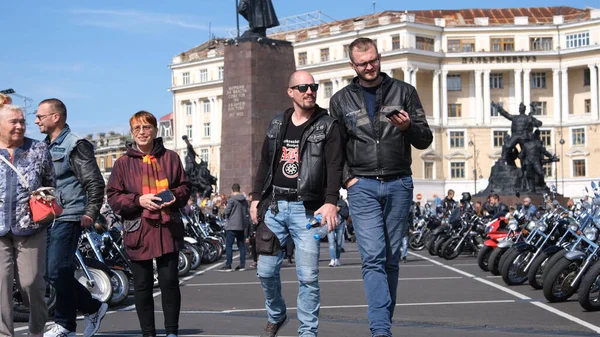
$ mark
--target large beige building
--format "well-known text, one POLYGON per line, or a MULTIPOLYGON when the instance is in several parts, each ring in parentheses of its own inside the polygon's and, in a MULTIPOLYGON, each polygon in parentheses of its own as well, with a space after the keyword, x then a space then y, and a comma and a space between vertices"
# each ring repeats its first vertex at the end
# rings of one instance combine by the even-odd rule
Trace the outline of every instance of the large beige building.
MULTIPOLYGON (((600 64, 600 9, 553 8, 532 8, 473 10, 390 11, 340 21, 325 23, 308 28, 275 33, 271 37, 291 41, 294 46, 297 68, 310 71, 320 84, 318 104, 327 108, 330 96, 352 80, 355 74, 349 66, 347 46, 357 37, 368 37, 376 40, 382 59, 382 71, 417 88, 434 134, 434 144, 425 151, 414 151, 412 167, 417 192, 427 198, 451 188, 469 192, 485 189, 492 164, 499 158, 504 135, 510 128, 510 122, 491 108, 491 102, 498 102, 510 113, 517 114, 519 102, 535 105, 534 115, 544 123, 540 133, 549 151, 558 155, 560 163, 545 165, 548 184, 557 184, 558 190, 568 196, 579 197, 591 180, 600 177, 600 156, 598 68, 600 64)), ((212 40, 175 57, 171 65, 172 73, 174 147, 182 153, 185 147, 180 135, 188 134, 199 154, 209 161, 211 171, 218 173, 222 108, 223 40, 212 40)))

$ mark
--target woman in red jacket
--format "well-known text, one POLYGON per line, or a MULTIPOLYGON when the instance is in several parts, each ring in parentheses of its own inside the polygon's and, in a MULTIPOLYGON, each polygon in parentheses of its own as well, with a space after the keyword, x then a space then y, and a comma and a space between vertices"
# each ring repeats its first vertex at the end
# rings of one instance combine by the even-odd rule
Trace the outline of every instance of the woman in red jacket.
POLYGON ((178 251, 183 247, 184 229, 178 210, 186 205, 190 195, 189 182, 185 180, 182 162, 177 154, 163 146, 162 138, 157 138, 157 120, 150 112, 139 111, 130 118, 131 133, 135 143, 127 145, 127 153, 115 162, 107 186, 107 195, 109 204, 113 210, 123 218, 124 240, 126 251, 132 262, 131 268, 134 276, 134 293, 135 305, 143 336, 156 336, 154 316, 153 285, 153 258, 157 261, 159 285, 161 290, 166 333, 168 337, 176 337, 178 333, 178 325, 181 302, 181 297, 178 280, 178 251), (163 200, 156 195, 161 192, 168 194, 170 190, 171 194, 163 200))

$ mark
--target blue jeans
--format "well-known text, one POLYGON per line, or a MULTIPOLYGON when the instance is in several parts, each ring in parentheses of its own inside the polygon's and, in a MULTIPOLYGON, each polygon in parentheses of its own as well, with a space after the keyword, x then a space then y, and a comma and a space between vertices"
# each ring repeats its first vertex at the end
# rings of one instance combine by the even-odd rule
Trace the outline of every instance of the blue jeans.
POLYGON ((75 264, 75 253, 78 246, 79 237, 82 231, 79 221, 65 221, 57 220, 52 227, 48 228, 47 243, 46 272, 46 280, 56 289, 56 307, 54 317, 55 322, 70 331, 76 331, 76 315, 78 310, 85 314, 89 314, 97 312, 101 306, 101 302, 93 298, 88 290, 74 278, 75 264))
MULTIPOLYGON (((295 254, 295 262, 299 285, 297 317, 301 323, 297 333, 303 337, 317 336, 318 320, 320 305, 320 289, 318 281, 319 271, 318 267, 320 242, 313 237, 317 229, 306 229, 306 225, 313 216, 312 212, 307 212, 302 202, 278 201, 279 212, 275 215, 269 209, 265 216, 265 223, 268 227, 278 238, 282 247, 286 244, 288 239, 292 239, 296 247, 295 254)), ((266 300, 266 306, 269 322, 274 323, 280 322, 286 314, 286 305, 281 292, 280 268, 283 260, 283 253, 281 249, 276 256, 259 255, 257 274, 261 282, 266 300)))
POLYGON ((409 210, 413 196, 413 182, 411 176, 384 182, 368 178, 358 178, 357 182, 348 189, 348 196, 350 211, 353 221, 358 247, 362 262, 362 272, 368 305, 368 317, 372 335, 392 336, 391 329, 391 320, 395 309, 399 270, 399 259, 401 247, 401 239, 406 228, 409 210))
POLYGON ((232 249, 234 240, 236 240, 239 249, 240 257, 240 266, 245 267, 246 257, 246 248, 244 231, 240 231, 226 230, 226 266, 231 267, 232 263, 233 253, 232 249))
POLYGON ((328 233, 328 241, 330 257, 332 260, 341 258, 340 257, 344 239, 344 231, 345 221, 338 215, 339 226, 333 231, 328 233))

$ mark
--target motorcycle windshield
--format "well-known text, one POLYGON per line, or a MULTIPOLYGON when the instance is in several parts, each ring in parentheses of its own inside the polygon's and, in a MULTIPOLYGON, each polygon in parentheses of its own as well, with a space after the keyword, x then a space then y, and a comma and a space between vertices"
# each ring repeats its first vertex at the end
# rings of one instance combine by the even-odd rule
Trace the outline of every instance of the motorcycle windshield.
POLYGON ((448 219, 448 223, 453 226, 459 223, 460 221, 460 209, 457 208, 453 210, 448 219))

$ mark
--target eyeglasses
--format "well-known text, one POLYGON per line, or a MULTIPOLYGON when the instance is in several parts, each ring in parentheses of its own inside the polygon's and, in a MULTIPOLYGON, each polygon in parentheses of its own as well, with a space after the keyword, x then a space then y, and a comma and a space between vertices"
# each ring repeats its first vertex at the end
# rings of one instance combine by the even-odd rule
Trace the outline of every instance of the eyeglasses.
POLYGON ((36 115, 35 119, 41 121, 45 118, 51 115, 57 114, 55 113, 48 113, 50 114, 40 115, 36 115))
POLYGON ((155 128, 151 125, 137 125, 133 127, 132 126, 131 130, 134 134, 138 134, 139 132, 143 130, 145 132, 151 131, 155 128))
POLYGON ((380 60, 378 56, 376 59, 365 62, 359 64, 353 63, 357 68, 361 68, 364 69, 369 65, 371 65, 373 67, 378 66, 380 62, 380 60))
POLYGON ((318 90, 319 84, 314 83, 312 84, 300 84, 290 87, 290 89, 296 89, 300 92, 303 93, 307 92, 308 88, 310 88, 312 92, 316 92, 318 90))

